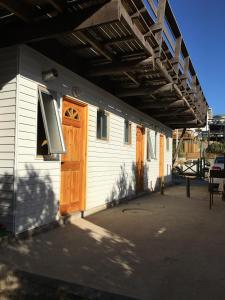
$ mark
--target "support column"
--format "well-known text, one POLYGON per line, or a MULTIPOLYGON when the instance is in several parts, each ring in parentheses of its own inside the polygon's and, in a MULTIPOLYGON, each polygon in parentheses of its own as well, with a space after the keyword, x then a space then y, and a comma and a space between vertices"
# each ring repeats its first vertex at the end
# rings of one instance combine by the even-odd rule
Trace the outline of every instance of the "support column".
POLYGON ((173 167, 175 163, 179 152, 181 146, 183 141, 184 135, 186 131, 186 128, 183 128, 183 130, 181 136, 179 140, 179 142, 174 155, 173 162, 173 167))

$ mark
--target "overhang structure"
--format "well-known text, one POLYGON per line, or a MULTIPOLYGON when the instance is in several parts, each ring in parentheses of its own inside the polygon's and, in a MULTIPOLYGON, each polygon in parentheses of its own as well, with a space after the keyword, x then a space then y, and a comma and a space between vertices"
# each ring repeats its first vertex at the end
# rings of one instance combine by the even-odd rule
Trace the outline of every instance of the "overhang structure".
POLYGON ((167 0, 47 0, 0 0, 0 30, 1 36, 0 47, 4 47, 22 43, 26 43, 54 60, 112 93, 127 103, 148 114, 171 128, 180 128, 203 127, 206 123, 208 106, 186 46, 170 5, 167 0))

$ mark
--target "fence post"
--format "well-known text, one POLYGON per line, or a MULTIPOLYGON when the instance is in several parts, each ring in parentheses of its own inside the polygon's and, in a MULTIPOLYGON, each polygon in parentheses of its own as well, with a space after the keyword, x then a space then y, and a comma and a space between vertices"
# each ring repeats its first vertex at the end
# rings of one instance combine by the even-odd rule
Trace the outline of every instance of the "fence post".
POLYGON ((190 198, 190 178, 188 177, 186 177, 186 193, 188 198, 190 198))

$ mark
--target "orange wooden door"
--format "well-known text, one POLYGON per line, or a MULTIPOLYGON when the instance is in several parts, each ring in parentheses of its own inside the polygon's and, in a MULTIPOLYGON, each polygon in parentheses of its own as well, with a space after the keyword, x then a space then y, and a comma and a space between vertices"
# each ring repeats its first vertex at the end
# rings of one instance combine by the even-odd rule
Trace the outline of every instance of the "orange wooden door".
POLYGON ((87 120, 87 107, 77 103, 72 102, 69 98, 63 98, 62 123, 64 139, 66 147, 66 154, 62 154, 61 167, 61 186, 60 209, 61 214, 65 214, 77 211, 83 211, 85 207, 84 206, 85 189, 86 173, 86 142, 87 120))
POLYGON ((136 132, 136 191, 137 193, 143 191, 144 187, 144 128, 140 127, 137 127, 136 132))
POLYGON ((160 137, 160 150, 159 165, 159 174, 160 178, 164 177, 164 135, 161 134, 160 137))

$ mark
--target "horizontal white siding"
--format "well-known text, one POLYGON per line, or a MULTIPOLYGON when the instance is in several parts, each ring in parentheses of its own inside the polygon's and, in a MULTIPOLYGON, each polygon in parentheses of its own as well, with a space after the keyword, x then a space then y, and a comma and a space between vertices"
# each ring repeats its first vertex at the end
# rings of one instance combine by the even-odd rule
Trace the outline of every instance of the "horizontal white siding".
POLYGON ((15 229, 17 233, 49 223, 55 220, 58 211, 60 170, 60 161, 44 161, 43 159, 36 156, 37 115, 37 83, 25 78, 18 76, 19 84, 18 97, 17 101, 18 111, 17 123, 18 125, 17 148, 17 162, 16 166, 17 178, 17 192, 16 215, 15 229))
MULTIPOLYGON (((151 191, 154 191, 158 189, 160 184, 159 175, 160 166, 159 168, 160 158, 160 135, 161 134, 157 133, 157 138, 156 155, 155 159, 152 159, 148 162, 146 158, 145 167, 145 188, 151 191)), ((164 179, 166 184, 169 184, 172 180, 172 137, 168 135, 164 135, 164 179), (167 136, 169 139, 169 150, 167 150, 166 142, 167 136)), ((151 140, 154 141, 155 135, 155 131, 151 130, 150 134, 151 136, 151 140)), ((146 139, 146 144, 145 149, 147 149, 147 141, 146 139)), ((145 153, 145 157, 147 157, 147 153, 145 153)))
POLYGON ((169 147, 167 150, 166 145, 166 140, 165 143, 165 164, 164 168, 165 172, 166 183, 168 183, 172 181, 172 142, 173 144, 172 139, 171 137, 168 137, 169 141, 169 147))
POLYGON ((16 114, 16 109, 17 69, 17 49, 15 48, 0 49, 0 67, 1 65, 0 74, 0 224, 3 224, 8 230, 12 230, 13 224, 13 211, 14 175, 15 141, 16 114))
POLYGON ((89 116, 88 139, 88 160, 87 167, 88 165, 87 180, 87 209, 90 209, 100 205, 109 203, 112 201, 134 194, 135 190, 135 184, 134 177, 135 167, 134 167, 136 155, 136 125, 132 123, 132 141, 131 145, 124 144, 124 118, 111 113, 109 116, 109 140, 107 141, 98 140, 96 137, 96 125, 97 107, 89 106, 89 116))
MULTIPOLYGON (((79 100, 88 103, 88 133, 86 209, 91 209, 117 199, 134 194, 135 190, 136 133, 137 124, 165 134, 171 135, 171 130, 148 116, 136 110, 110 94, 31 49, 23 45, 21 49, 20 64, 20 84, 18 104, 18 121, 19 125, 18 132, 17 166, 18 186, 16 226, 19 232, 48 222, 55 218, 58 206, 60 186, 60 162, 47 162, 36 158, 36 142, 37 90, 38 84, 45 84, 48 88, 57 92, 59 104, 62 96, 67 95, 72 96, 73 87, 78 87, 80 91, 79 100), (110 118, 109 141, 96 140, 96 116, 98 107, 109 112, 110 118), (124 116, 132 122, 132 145, 124 145, 124 116), (59 76, 54 80, 44 83, 41 77, 42 72, 53 68, 57 69, 59 76), (45 193, 39 191, 43 185, 45 193)), ((145 188, 149 189, 150 183, 155 186, 159 171, 159 159, 149 162, 145 162, 146 170, 145 175, 145 188)), ((167 157, 164 162, 167 163, 167 157)))

